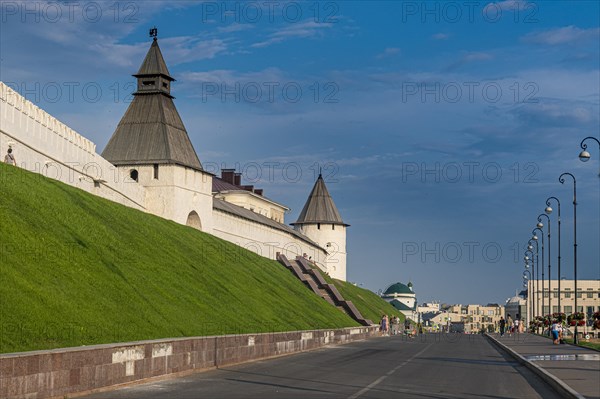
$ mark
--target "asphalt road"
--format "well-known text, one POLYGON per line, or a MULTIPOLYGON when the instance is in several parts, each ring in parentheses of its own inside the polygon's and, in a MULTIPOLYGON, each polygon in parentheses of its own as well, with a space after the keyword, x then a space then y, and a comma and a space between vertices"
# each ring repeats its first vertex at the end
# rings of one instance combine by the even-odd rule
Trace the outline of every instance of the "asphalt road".
POLYGON ((409 340, 401 337, 387 337, 322 349, 310 352, 213 370, 184 377, 137 385, 85 397, 89 399, 142 399, 175 398, 179 399, 218 398, 346 398, 350 399, 431 398, 560 398, 539 379, 507 356, 500 353, 483 337, 478 335, 432 334, 409 340))

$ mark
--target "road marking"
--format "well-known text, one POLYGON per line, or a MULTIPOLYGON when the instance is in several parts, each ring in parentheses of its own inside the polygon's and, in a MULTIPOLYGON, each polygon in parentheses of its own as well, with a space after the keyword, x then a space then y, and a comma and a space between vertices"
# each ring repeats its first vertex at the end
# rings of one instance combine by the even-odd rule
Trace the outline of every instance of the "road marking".
POLYGON ((364 388, 353 395, 348 397, 348 399, 355 399, 361 396, 379 384, 399 369, 404 366, 417 357, 426 351, 432 344, 430 344, 422 350, 394 368, 389 371, 384 375, 380 377, 376 380, 364 388))

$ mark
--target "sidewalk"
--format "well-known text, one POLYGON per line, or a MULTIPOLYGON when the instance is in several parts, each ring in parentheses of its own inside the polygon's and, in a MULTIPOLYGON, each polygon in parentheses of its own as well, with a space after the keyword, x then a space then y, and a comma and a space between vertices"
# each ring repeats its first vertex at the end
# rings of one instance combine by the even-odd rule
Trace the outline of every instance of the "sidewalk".
POLYGON ((561 345, 553 345, 552 340, 531 334, 524 333, 522 334, 514 334, 510 337, 506 335, 502 338, 497 334, 489 334, 492 338, 516 352, 527 360, 541 367, 546 371, 565 383, 580 394, 588 398, 600 399, 600 352, 567 344, 561 345))

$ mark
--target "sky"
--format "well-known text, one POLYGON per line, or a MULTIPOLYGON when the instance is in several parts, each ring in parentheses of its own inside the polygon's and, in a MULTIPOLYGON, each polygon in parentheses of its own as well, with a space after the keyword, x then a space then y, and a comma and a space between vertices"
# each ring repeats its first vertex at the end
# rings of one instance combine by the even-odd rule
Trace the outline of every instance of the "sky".
MULTIPOLYGON (((265 195, 292 208, 285 222, 295 222, 320 170, 343 219, 347 224, 348 280, 376 292, 396 282, 412 282, 419 302, 434 300, 449 303, 503 303, 522 287, 523 253, 548 197, 557 196, 562 204, 562 277, 573 278, 573 182, 559 183, 560 174, 570 171, 577 179, 578 278, 600 280, 600 147, 589 139, 590 162, 579 162, 580 141, 587 136, 600 137, 600 4, 595 1, 294 1, 131 1, 4 1, 0 2, 0 79, 103 149, 130 102, 137 70, 152 42, 147 31, 156 25, 161 49, 175 82, 172 86, 175 102, 204 168, 212 172, 234 167, 243 173, 243 182, 265 189, 265 195)), ((551 216, 552 276, 557 277, 557 212, 551 216)))

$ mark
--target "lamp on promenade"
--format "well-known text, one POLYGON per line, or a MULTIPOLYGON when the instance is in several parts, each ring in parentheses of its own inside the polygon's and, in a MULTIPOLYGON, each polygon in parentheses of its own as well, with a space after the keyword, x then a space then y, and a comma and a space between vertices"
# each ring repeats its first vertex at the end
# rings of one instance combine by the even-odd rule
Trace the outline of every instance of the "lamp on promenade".
MULTIPOLYGON (((534 316, 539 316, 539 311, 538 307, 539 301, 538 291, 539 287, 539 262, 536 267, 535 259, 533 251, 532 241, 531 239, 528 243, 526 254, 529 252, 531 255, 532 279, 533 281, 532 288, 533 292, 532 293, 532 297, 534 301, 533 306, 532 313, 534 316)), ((525 261, 529 260, 528 256, 525 256, 525 261)), ((536 244, 536 253, 537 251, 537 241, 536 244)))
POLYGON ((558 275, 557 279, 558 285, 558 312, 560 313, 562 312, 561 303, 561 219, 560 202, 558 198, 551 196, 546 201, 547 206, 545 210, 546 214, 550 215, 553 211, 550 200, 552 199, 556 201, 558 206, 558 215, 557 213, 558 219, 558 275))
MULTIPOLYGON (((528 270, 529 266, 528 262, 526 260, 525 264, 525 268, 526 268, 523 272, 523 284, 528 290, 529 292, 529 280, 532 280, 532 274, 530 270, 528 270)), ((532 320, 533 322, 533 315, 531 314, 533 307, 532 305, 527 313, 527 327, 532 320)), ((532 304, 533 301, 531 296, 528 291, 528 301, 532 304)))
POLYGON ((581 153, 579 154, 579 158, 582 162, 586 162, 590 160, 591 156, 591 155, 587 150, 587 144, 585 144, 586 139, 587 140, 593 140, 597 142, 600 148, 600 140, 594 137, 590 136, 585 138, 581 141, 580 146, 582 149, 581 153))
POLYGON ((552 304, 551 296, 552 298, 551 287, 551 224, 549 216, 545 214, 540 214, 537 219, 538 221, 537 227, 542 229, 544 226, 541 220, 542 216, 546 218, 548 225, 548 231, 547 235, 548 241, 547 247, 548 245, 548 304, 549 314, 552 314, 552 309, 551 302, 552 304))
MULTIPOLYGON (((577 204, 576 195, 576 180, 573 174, 566 172, 559 175, 559 182, 564 185, 565 181, 564 176, 570 176, 573 180, 573 199, 574 225, 573 223, 574 229, 574 275, 575 305, 575 312, 578 312, 577 299, 577 235, 577 227, 576 208, 577 204)), ((577 331, 578 333, 577 324, 579 323, 575 323, 575 327, 574 344, 578 344, 578 340, 577 331)), ((584 144, 582 141, 582 147, 584 144)))
MULTIPOLYGON (((537 243, 539 239, 535 232, 538 231, 542 234, 540 235, 541 239, 541 252, 542 256, 541 269, 541 275, 542 279, 541 284, 542 301, 541 308, 541 316, 545 316, 545 312, 544 308, 545 302, 544 298, 545 278, 545 273, 544 266, 545 268, 544 255, 544 235, 543 230, 537 227, 532 230, 532 239, 537 243)), ((538 270, 541 268, 538 262, 538 270)), ((536 254, 537 257, 537 251, 536 254)))

